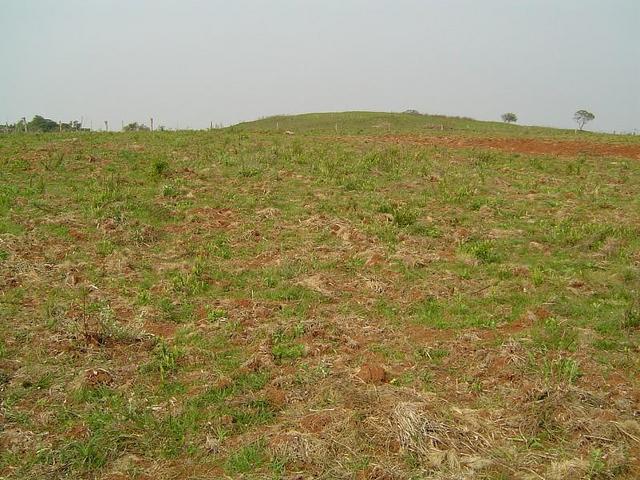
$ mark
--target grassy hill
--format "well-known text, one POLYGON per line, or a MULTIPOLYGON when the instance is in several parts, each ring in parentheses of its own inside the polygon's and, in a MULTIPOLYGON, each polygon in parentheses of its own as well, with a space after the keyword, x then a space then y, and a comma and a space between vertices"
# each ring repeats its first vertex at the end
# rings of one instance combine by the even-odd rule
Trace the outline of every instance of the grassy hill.
POLYGON ((631 142, 640 143, 640 136, 616 135, 588 132, 577 133, 573 130, 511 124, 500 122, 479 121, 470 118, 402 113, 368 112, 334 112, 332 113, 312 113, 296 115, 281 115, 269 117, 254 121, 237 124, 230 128, 235 131, 258 132, 272 132, 289 130, 299 134, 352 135, 417 134, 435 136, 455 135, 474 136, 494 136, 572 139, 584 139, 593 140, 604 139, 615 142, 631 142))
POLYGON ((638 148, 606 135, 577 143, 568 132, 446 118, 397 114, 345 113, 272 118, 214 131, 18 134, 0 136, 0 478, 13 479, 179 479, 183 478, 296 479, 626 479, 640 479, 640 165, 638 148))

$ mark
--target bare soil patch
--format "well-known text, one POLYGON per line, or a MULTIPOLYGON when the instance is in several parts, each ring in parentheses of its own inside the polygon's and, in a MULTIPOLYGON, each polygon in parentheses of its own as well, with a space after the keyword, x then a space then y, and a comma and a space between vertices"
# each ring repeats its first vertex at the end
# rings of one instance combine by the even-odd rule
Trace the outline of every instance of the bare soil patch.
POLYGON ((583 140, 570 141, 566 140, 559 141, 536 138, 492 138, 456 137, 450 136, 444 137, 409 135, 383 135, 385 136, 351 137, 342 137, 351 140, 361 141, 367 143, 385 143, 436 146, 442 146, 452 148, 484 148, 516 153, 573 156, 582 154, 596 156, 609 156, 640 159, 640 145, 607 144, 583 140))

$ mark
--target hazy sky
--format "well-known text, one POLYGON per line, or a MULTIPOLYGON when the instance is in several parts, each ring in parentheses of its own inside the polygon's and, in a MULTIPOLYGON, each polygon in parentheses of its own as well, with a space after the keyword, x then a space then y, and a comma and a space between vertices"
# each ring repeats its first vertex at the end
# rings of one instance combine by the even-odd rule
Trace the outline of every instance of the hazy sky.
POLYGON ((41 114, 54 119, 84 119, 98 129, 106 119, 114 129, 129 121, 147 122, 150 116, 168 127, 206 127, 212 122, 227 124, 280 113, 356 110, 399 111, 406 109, 495 120, 505 111, 517 112, 521 123, 573 127, 572 113, 583 107, 597 114, 589 128, 596 130, 640 130, 640 0, 172 0, 0 0, 0 122, 41 114))

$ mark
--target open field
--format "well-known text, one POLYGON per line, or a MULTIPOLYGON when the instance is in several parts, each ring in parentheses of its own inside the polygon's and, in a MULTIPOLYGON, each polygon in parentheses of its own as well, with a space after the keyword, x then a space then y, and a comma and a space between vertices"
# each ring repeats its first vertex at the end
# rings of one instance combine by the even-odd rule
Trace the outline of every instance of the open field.
POLYGON ((356 113, 271 118, 211 132, 93 133, 0 136, 0 478, 174 479, 178 478, 333 479, 640 479, 640 138, 444 118, 438 116, 356 113))

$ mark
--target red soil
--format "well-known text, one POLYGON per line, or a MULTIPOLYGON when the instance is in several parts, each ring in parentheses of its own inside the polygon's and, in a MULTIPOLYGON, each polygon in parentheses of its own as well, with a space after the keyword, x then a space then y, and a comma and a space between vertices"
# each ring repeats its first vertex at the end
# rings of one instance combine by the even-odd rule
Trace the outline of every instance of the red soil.
POLYGON ((388 143, 435 146, 443 146, 451 148, 481 148, 529 154, 547 154, 565 156, 575 156, 581 154, 597 156, 608 156, 640 159, 640 144, 613 144, 601 143, 584 140, 549 140, 533 138, 500 138, 444 137, 409 135, 386 135, 382 136, 360 137, 348 137, 353 140, 362 139, 366 142, 384 142, 388 143))

